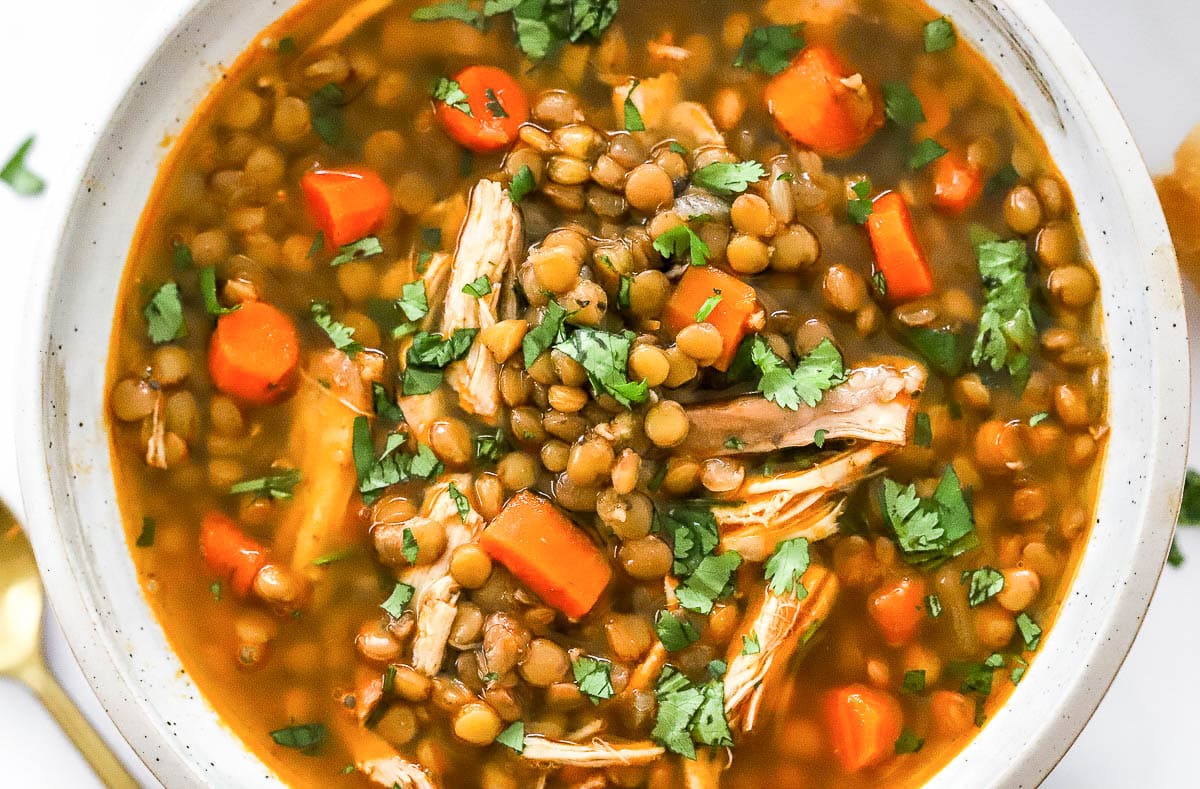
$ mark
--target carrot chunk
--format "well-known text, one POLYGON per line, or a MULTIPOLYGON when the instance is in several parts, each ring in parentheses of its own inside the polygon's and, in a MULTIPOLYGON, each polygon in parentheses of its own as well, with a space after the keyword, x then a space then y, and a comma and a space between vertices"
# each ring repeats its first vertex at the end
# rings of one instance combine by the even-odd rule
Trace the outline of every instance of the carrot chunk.
POLYGON ((278 309, 264 302, 245 302, 238 310, 221 316, 210 341, 209 368, 211 379, 218 390, 253 404, 263 404, 275 401, 288 391, 295 378, 299 359, 299 341, 292 321, 278 309))
POLYGON ((856 772, 879 763, 892 753, 903 728, 903 712, 898 701, 889 694, 860 683, 834 689, 826 698, 823 710, 833 752, 847 772, 856 772))
POLYGON ((664 308, 663 316, 665 327, 677 333, 687 326, 698 322, 697 315, 711 297, 719 297, 719 301, 703 321, 715 326, 723 339, 722 353, 713 366, 720 371, 728 370, 740 343, 749 330, 749 319, 760 308, 754 288, 736 277, 709 266, 692 266, 687 269, 664 308))
POLYGON ((574 619, 582 617, 592 609, 610 582, 613 571, 604 556, 585 534, 548 501, 528 491, 522 491, 510 499, 481 535, 480 545, 492 558, 505 566, 514 576, 542 598, 544 602, 574 619))
POLYGON ((200 536, 201 554, 210 570, 224 581, 228 582, 235 592, 242 597, 249 595, 256 575, 268 561, 267 549, 247 535, 229 518, 216 510, 204 515, 200 536))
POLYGON ((933 274, 916 237, 908 206, 903 197, 895 192, 887 192, 874 199, 872 213, 868 218, 867 225, 876 260, 876 270, 882 274, 886 283, 887 298, 895 304, 931 294, 934 289, 933 274))
POLYGON ((953 215, 961 214, 976 203, 983 191, 984 185, 981 173, 958 154, 950 152, 937 159, 930 167, 934 183, 934 205, 943 212, 953 215))
POLYGON ((465 101, 439 97, 436 101, 436 118, 448 135, 458 144, 476 153, 492 153, 506 149, 516 141, 520 127, 529 120, 529 104, 524 91, 511 75, 497 67, 476 65, 465 68, 452 78, 466 96, 465 101))
POLYGON ((797 142, 823 155, 835 157, 849 156, 862 147, 883 124, 882 103, 877 100, 858 74, 852 74, 832 50, 821 45, 804 49, 788 68, 774 77, 767 86, 764 93, 768 110, 782 131, 797 142))
POLYGON ((925 618, 924 603, 927 589, 920 578, 904 577, 898 581, 884 584, 868 598, 868 612, 888 645, 895 647, 909 643, 916 637, 925 618))
POLYGON ((307 172, 301 179, 301 187, 307 212, 314 223, 323 234, 327 245, 331 249, 350 244, 378 231, 386 221, 391 201, 390 190, 379 175, 365 168, 346 168, 337 170, 320 169, 307 172))

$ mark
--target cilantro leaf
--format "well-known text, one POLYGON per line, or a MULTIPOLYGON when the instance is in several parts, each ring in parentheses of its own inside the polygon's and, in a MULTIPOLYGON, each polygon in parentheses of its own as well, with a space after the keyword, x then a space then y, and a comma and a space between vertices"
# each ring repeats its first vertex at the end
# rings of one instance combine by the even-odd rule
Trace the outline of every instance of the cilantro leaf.
POLYGON ((765 574, 769 590, 776 595, 792 594, 799 600, 804 599, 808 593, 801 580, 810 563, 808 540, 803 536, 779 542, 765 564, 765 574))
POLYGON ((402 435, 394 433, 388 435, 382 455, 376 459, 368 419, 363 416, 357 416, 353 424, 352 453, 360 488, 365 503, 373 503, 385 489, 393 485, 415 479, 430 480, 442 472, 443 465, 427 445, 418 443, 416 455, 400 451, 405 442, 402 435))
POLYGON ((431 94, 434 99, 470 117, 474 117, 468 96, 457 81, 444 77, 439 77, 432 89, 431 94))
POLYGON ((519 754, 523 752, 524 748, 525 728, 523 721, 516 721, 503 730, 496 738, 494 742, 509 748, 519 754))
POLYGON ((414 592, 414 587, 402 582, 397 582, 387 600, 380 604, 380 607, 393 618, 399 618, 403 613, 405 608, 413 598, 414 592))
POLYGON ((466 524, 467 517, 471 511, 470 503, 467 497, 457 486, 455 482, 451 481, 448 486, 448 494, 453 501, 461 521, 466 524))
POLYGON ((1195 470, 1189 469, 1185 479, 1180 510, 1178 517, 1178 523, 1185 525, 1200 524, 1200 473, 1195 470))
POLYGON ((20 196, 35 196, 42 193, 45 188, 45 181, 30 170, 26 164, 26 159, 35 141, 35 137, 31 136, 22 142, 0 170, 0 180, 10 186, 20 196))
POLYGON ((527 368, 532 366, 540 355, 556 344, 564 341, 563 325, 567 315, 566 310, 555 301, 550 301, 540 324, 527 332, 522 342, 522 346, 524 361, 527 368))
POLYGON ((154 294, 143 310, 143 314, 147 322, 148 335, 153 343, 162 344, 188 336, 183 314, 183 308, 176 282, 167 281, 154 294))
POLYGON ((494 463, 500 460, 507 452, 509 447, 507 437, 503 430, 498 429, 495 433, 480 433, 475 438, 475 456, 477 460, 494 463))
POLYGON ((660 235, 653 243, 653 248, 661 254, 665 259, 681 259, 688 257, 692 266, 702 266, 706 265, 711 254, 711 250, 703 240, 687 225, 679 225, 660 235))
POLYGON ((383 253, 383 248, 378 238, 374 236, 368 236, 340 247, 339 254, 331 260, 330 266, 336 267, 352 261, 377 256, 383 253))
POLYGON ((194 268, 194 259, 190 248, 187 244, 177 240, 172 246, 172 260, 174 271, 182 271, 194 268))
POLYGON ((684 675, 672 666, 667 665, 664 669, 655 689, 658 705, 654 727, 651 732, 651 738, 670 751, 691 759, 695 759, 695 749, 691 735, 691 725, 693 718, 705 701, 704 693, 693 685, 684 675))
POLYGON ((742 635, 742 647, 740 655, 747 656, 761 653, 761 645, 757 633, 751 633, 751 635, 742 635))
POLYGON ((851 221, 861 225, 866 223, 868 218, 873 212, 873 202, 870 196, 874 186, 869 178, 864 178, 851 185, 850 189, 855 197, 848 201, 848 215, 851 221))
POLYGON ((1025 646, 1027 650, 1034 651, 1038 649, 1043 631, 1041 627, 1025 612, 1023 612, 1016 617, 1016 624, 1025 646))
POLYGON ((684 617, 677 616, 666 610, 659 610, 655 616, 655 630, 665 649, 669 652, 675 652, 683 649, 699 640, 700 635, 694 625, 684 617))
POLYGON ((354 329, 333 319, 329 312, 330 307, 327 303, 314 301, 310 306, 310 313, 314 321, 325 333, 331 341, 336 349, 343 351, 352 358, 365 349, 362 345, 354 340, 354 329))
POLYGON ((437 390, 443 382, 443 373, 441 369, 431 369, 413 365, 406 367, 401 383, 401 390, 405 396, 429 394, 437 390))
POLYGON ((618 9, 618 0, 485 0, 484 15, 490 17, 501 13, 512 12, 518 47, 533 60, 541 60, 568 42, 577 43, 584 39, 598 40, 611 23, 618 9))
POLYGON ((962 581, 969 584, 967 597, 970 607, 978 607, 1001 592, 1004 587, 1004 577, 998 570, 987 566, 971 571, 964 571, 962 575, 962 581))
POLYGON ((153 547, 156 536, 156 519, 145 515, 142 520, 142 528, 136 540, 135 545, 141 548, 153 547))
POLYGON ((725 701, 724 692, 724 683, 714 677, 702 687, 703 701, 691 724, 691 732, 693 740, 704 745, 716 747, 733 745, 733 739, 724 710, 725 701))
POLYGON ((315 133, 327 144, 335 147, 340 144, 344 135, 344 122, 341 110, 347 99, 340 87, 333 83, 328 83, 313 94, 307 102, 310 114, 311 125, 315 133))
POLYGON ((482 275, 475 280, 463 286, 462 293, 473 296, 478 299, 490 294, 492 291, 492 284, 487 275, 482 275))
POLYGON ((531 169, 528 165, 523 165, 513 177, 509 186, 509 194, 510 198, 514 204, 520 204, 524 198, 536 188, 536 180, 531 169))
POLYGON ((1035 427, 1049 418, 1049 414, 1043 411, 1031 416, 1028 421, 1029 426, 1035 427))
POLYGON ((416 334, 406 356, 408 365, 440 369, 466 356, 478 332, 478 329, 456 329, 448 339, 439 334, 421 331, 416 334))
POLYGON ((572 662, 572 669, 574 680, 580 691, 595 703, 610 698, 614 695, 614 689, 611 682, 611 672, 612 664, 607 660, 585 656, 581 656, 572 662))
POLYGON ((372 383, 373 402, 376 415, 380 417, 396 423, 402 424, 406 422, 403 412, 389 394, 385 387, 377 382, 372 383))
POLYGON ((236 483, 230 487, 229 493, 236 495, 248 493, 252 493, 259 497, 268 497, 275 500, 284 500, 292 498, 295 486, 301 481, 301 472, 297 469, 285 469, 279 473, 236 483))
POLYGON ((325 742, 328 736, 327 727, 321 723, 308 723, 295 725, 271 731, 270 735, 273 741, 280 746, 300 751, 308 755, 314 755, 319 747, 325 742))
POLYGON ((742 450, 745 446, 745 442, 736 436, 729 436, 724 443, 724 447, 731 450, 738 451, 742 450))
POLYGON ((756 183, 764 178, 766 174, 762 165, 754 160, 736 163, 717 162, 704 166, 693 173, 692 184, 721 196, 730 196, 745 192, 751 183, 756 183))
POLYGON ((418 280, 403 285, 401 298, 396 301, 396 305, 410 321, 416 321, 428 314, 429 310, 426 287, 424 280, 418 280))
POLYGON ((486 108, 493 117, 497 119, 502 119, 510 117, 508 112, 504 108, 494 89, 490 88, 485 88, 486 108))
POLYGON ((697 322, 705 322, 722 299, 721 291, 718 289, 714 289, 714 295, 709 297, 705 301, 697 312, 695 318, 697 322))
POLYGON ((823 429, 819 429, 814 432, 813 443, 818 449, 823 449, 827 434, 827 430, 823 429))
POLYGON ((910 169, 915 170, 922 169, 948 153, 947 149, 931 138, 926 138, 917 144, 913 150, 908 162, 910 169))
POLYGON ((411 18, 416 21, 458 20, 476 26, 480 24, 480 16, 478 12, 471 8, 465 0, 449 0, 447 1, 416 9, 411 13, 411 18))
POLYGON ((735 67, 751 69, 757 67, 767 74, 773 76, 786 69, 795 55, 805 46, 802 23, 797 25, 772 25, 754 29, 745 36, 734 63, 735 67))
POLYGON ((631 294, 632 278, 626 275, 620 275, 619 279, 617 299, 618 307, 622 309, 630 309, 631 305, 630 298, 631 294))
POLYGON ((904 729, 894 745, 894 752, 898 755, 920 752, 924 744, 924 740, 909 729, 904 729))
POLYGON ((769 400, 789 410, 797 410, 801 401, 813 408, 823 397, 825 392, 847 380, 842 355, 828 339, 824 339, 791 370, 760 335, 755 334, 743 342, 731 368, 733 377, 748 377, 757 372, 757 389, 769 400))
POLYGON ((685 578, 695 571, 704 557, 712 553, 719 541, 718 523, 710 508, 699 504, 681 503, 655 513, 655 529, 669 538, 673 548, 674 561, 672 567, 672 574, 679 578, 685 578))
POLYGON ((952 378, 958 376, 964 365, 968 353, 968 349, 961 336, 953 331, 931 329, 923 327, 913 327, 904 332, 904 339, 937 371, 952 378))
POLYGON ((405 527, 402 532, 402 545, 401 552, 405 559, 411 564, 415 564, 419 553, 419 547, 414 534, 410 528, 405 527))
POLYGON ((893 122, 902 127, 911 127, 926 120, 920 101, 906 84, 897 82, 884 83, 882 90, 886 117, 893 122))
POLYGON ((925 500, 917 496, 915 486, 902 487, 890 479, 883 480, 881 506, 885 521, 895 534, 905 560, 910 564, 927 569, 936 567, 948 560, 974 549, 979 545, 972 513, 963 495, 959 480, 952 466, 948 465, 931 500, 925 500))
POLYGON ((715 601, 724 595, 734 573, 742 563, 742 558, 737 551, 727 551, 721 554, 705 556, 697 566, 695 570, 676 590, 680 605, 689 610, 704 614, 710 613, 715 601))
POLYGON ((956 44, 957 36, 953 24, 944 16, 927 23, 923 29, 923 37, 924 49, 926 53, 936 53, 950 49, 956 44))
POLYGON ((924 412, 919 412, 914 417, 913 443, 919 447, 927 448, 932 446, 932 432, 929 414, 924 412))
POLYGON ((916 670, 909 670, 905 672, 901 688, 905 693, 916 694, 925 690, 926 684, 926 671, 921 668, 916 670))
POLYGON ((932 594, 925 597, 925 606, 931 618, 939 618, 942 612, 942 604, 937 594, 932 594))
POLYGON ((570 337, 554 346, 583 366, 596 394, 607 393, 628 409, 634 404, 645 402, 648 397, 649 388, 645 380, 638 382, 628 381, 627 374, 628 358, 635 336, 631 331, 618 334, 590 328, 581 328, 571 333, 570 337))
POLYGON ((633 94, 640 85, 640 81, 634 80, 628 92, 625 97, 623 105, 624 127, 626 131, 635 132, 639 132, 646 131, 646 127, 642 116, 637 106, 632 99, 633 94))
MULTIPOLYGON (((229 307, 222 306, 218 298, 216 284, 215 267, 210 266, 200 268, 197 272, 201 293, 205 308, 209 315, 218 316, 234 312, 241 308, 240 304, 229 307)), ((185 250, 186 246, 180 245, 185 250)))
POLYGON ((1015 240, 1004 242, 994 241, 981 243, 976 248, 979 269, 986 298, 971 359, 976 366, 988 366, 995 372, 1006 368, 1015 381, 1022 383, 1028 379, 1031 353, 1036 346, 1038 335, 1030 307, 1031 294, 1026 279, 1029 262, 1025 241, 1015 240))

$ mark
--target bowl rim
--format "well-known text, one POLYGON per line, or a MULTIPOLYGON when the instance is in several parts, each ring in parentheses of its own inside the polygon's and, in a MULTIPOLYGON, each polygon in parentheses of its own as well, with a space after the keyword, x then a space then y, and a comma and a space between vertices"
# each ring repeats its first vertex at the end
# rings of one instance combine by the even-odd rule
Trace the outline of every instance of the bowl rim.
MULTIPOLYGON (((28 293, 18 379, 23 383, 15 412, 18 446, 32 451, 35 460, 18 465, 28 531, 33 542, 50 603, 68 637, 69 645, 105 710, 138 755, 161 781, 197 775, 192 764, 171 748, 155 748, 154 742, 166 736, 136 700, 138 691, 118 671, 104 645, 91 635, 98 622, 84 594, 74 582, 74 572, 56 523, 51 467, 43 426, 60 417, 48 410, 45 395, 54 278, 74 207, 85 185, 83 180, 126 98, 138 90, 138 80, 172 42, 173 34, 208 0, 182 0, 156 24, 146 25, 126 45, 147 53, 106 83, 108 93, 95 120, 60 169, 60 182, 73 184, 51 198, 28 293)), ((1165 254, 1174 262, 1173 247, 1145 165, 1125 121, 1096 70, 1067 29, 1044 0, 997 0, 995 4, 1034 33, 1036 41, 1053 41, 1045 56, 1062 72, 1101 142, 1100 156, 1117 167, 1116 179, 1142 209, 1130 212, 1141 252, 1165 254)), ((997 785, 1037 785, 1061 759, 1090 719, 1117 674, 1139 630, 1164 565, 1174 523, 1155 525, 1146 515, 1137 526, 1143 537, 1130 563, 1143 571, 1121 589, 1106 628, 1090 637, 1087 664, 1103 674, 1101 683, 1085 685, 1076 681, 1060 701, 1058 712, 1069 707, 1080 713, 1067 720, 1050 721, 1069 734, 1062 739, 1046 738, 1023 745, 1019 759, 997 771, 997 785)), ((1163 411, 1157 452, 1146 459, 1158 469, 1148 484, 1151 495, 1169 502, 1167 510, 1176 511, 1186 464, 1187 433, 1190 404, 1186 395, 1178 408, 1163 411)), ((1187 324, 1180 309, 1177 322, 1158 324, 1148 343, 1158 361, 1154 392, 1162 395, 1166 375, 1189 377, 1188 367, 1165 370, 1173 360, 1187 359, 1187 324)), ((1181 285, 1176 268, 1171 273, 1147 283, 1147 293, 1163 304, 1181 304, 1181 285)))

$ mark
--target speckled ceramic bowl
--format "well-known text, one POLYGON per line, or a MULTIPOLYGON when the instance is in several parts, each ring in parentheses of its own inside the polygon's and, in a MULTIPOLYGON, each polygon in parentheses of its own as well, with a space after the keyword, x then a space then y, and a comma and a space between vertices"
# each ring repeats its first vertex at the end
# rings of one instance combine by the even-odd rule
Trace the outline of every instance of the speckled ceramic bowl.
MULTIPOLYGON (((201 0, 162 33, 144 69, 115 88, 108 123, 95 123, 90 158, 79 157, 78 190, 57 208, 61 221, 36 268, 21 377, 22 405, 18 417, 23 492, 33 539, 55 610, 96 693, 130 743, 164 783, 176 787, 272 785, 278 780, 222 725, 174 656, 138 585, 116 507, 104 417, 103 367, 120 276, 140 212, 165 152, 160 141, 190 115, 222 64, 231 63, 290 2, 271 0, 201 0)), ((1073 189, 1099 279, 1111 354, 1111 439, 1097 522, 1073 588, 1038 658, 1010 701, 966 749, 931 781, 935 787, 1035 786, 1073 742, 1108 688, 1142 622, 1168 549, 1185 463, 1189 385, 1182 301, 1172 248, 1149 178, 1122 119, 1096 73, 1063 27, 1040 0, 939 0, 933 4, 953 18, 962 37, 977 46, 1015 90, 1073 189)))

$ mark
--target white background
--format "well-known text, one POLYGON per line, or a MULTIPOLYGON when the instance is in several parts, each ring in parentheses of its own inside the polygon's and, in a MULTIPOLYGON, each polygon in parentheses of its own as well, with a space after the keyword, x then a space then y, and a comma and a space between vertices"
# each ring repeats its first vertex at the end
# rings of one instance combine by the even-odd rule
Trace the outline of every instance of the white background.
MULTIPOLYGON (((1200 528, 1180 535, 1180 543, 1190 560, 1182 569, 1167 569, 1141 634, 1113 688, 1082 736, 1045 785, 1053 789, 1145 786, 1160 789, 1194 787, 1198 726, 1193 712, 1200 708, 1200 684, 1194 680, 1195 655, 1200 654, 1200 633, 1195 612, 1200 595, 1200 528)), ((30 164, 50 180, 50 190, 68 190, 74 186, 53 177, 56 165, 95 96, 112 92, 106 86, 142 59, 137 44, 181 6, 185 0, 41 0, 35 3, 6 0, 0 4, 4 44, 0 49, 0 74, 4 75, 4 99, 0 106, 0 162, 30 133, 39 136, 30 164)), ((1200 5, 1183 0, 1050 0, 1101 71, 1126 115, 1153 171, 1168 169, 1175 145, 1200 118, 1200 51, 1193 32, 1200 24, 1200 5)), ((99 786, 85 764, 23 688, 0 679, 0 784, 12 787, 68 786, 83 789, 99 786)), ((12 370, 21 331, 26 276, 43 223, 45 199, 19 199, 0 184, 0 269, 6 298, 0 308, 0 370, 12 370)), ((143 782, 154 786, 152 778, 104 717, 51 618, 48 624, 47 648, 54 671, 143 782)), ((19 512, 16 466, 21 460, 13 448, 9 388, 0 388, 0 496, 19 512)), ((1189 308, 1200 306, 1195 293, 1189 293, 1189 308)))

